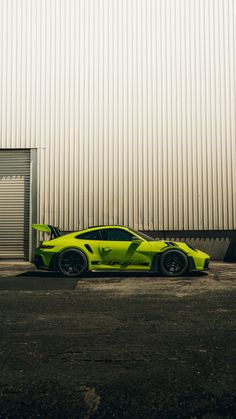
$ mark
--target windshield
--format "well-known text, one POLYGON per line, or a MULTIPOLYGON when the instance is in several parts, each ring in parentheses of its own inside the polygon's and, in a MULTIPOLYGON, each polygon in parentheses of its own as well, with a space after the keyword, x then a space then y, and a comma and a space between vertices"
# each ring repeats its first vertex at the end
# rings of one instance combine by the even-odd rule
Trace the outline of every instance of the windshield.
POLYGON ((154 239, 150 236, 142 232, 131 229, 129 229, 143 238, 147 241, 154 241, 154 239))

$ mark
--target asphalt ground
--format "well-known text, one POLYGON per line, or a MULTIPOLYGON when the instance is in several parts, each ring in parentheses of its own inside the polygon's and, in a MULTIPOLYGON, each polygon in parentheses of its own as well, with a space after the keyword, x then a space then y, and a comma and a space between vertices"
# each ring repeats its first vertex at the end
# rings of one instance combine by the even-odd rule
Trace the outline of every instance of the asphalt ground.
POLYGON ((2 270, 0 281, 0 418, 145 418, 236 418, 236 334, 235 302, 236 292, 236 264, 215 264, 211 265, 209 273, 173 279, 152 276, 109 274, 103 275, 91 274, 79 280, 69 280, 46 272, 2 270))

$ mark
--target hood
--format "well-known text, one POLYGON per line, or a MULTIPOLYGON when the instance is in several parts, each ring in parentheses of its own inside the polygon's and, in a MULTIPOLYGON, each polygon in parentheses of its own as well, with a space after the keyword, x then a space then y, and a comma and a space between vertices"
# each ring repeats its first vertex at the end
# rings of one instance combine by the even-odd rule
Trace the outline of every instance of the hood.
POLYGON ((161 251, 166 250, 172 248, 174 248, 182 250, 186 253, 189 253, 191 250, 189 246, 185 243, 181 242, 177 242, 166 240, 162 240, 160 241, 150 241, 149 243, 153 251, 161 251))

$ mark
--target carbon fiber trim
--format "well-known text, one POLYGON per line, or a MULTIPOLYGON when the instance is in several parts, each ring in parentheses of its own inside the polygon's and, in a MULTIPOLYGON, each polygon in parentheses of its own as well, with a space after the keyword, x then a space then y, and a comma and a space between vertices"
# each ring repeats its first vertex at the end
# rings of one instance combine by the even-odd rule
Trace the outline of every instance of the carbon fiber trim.
POLYGON ((152 263, 151 271, 150 272, 158 273, 159 271, 159 260, 162 253, 162 252, 160 253, 156 253, 158 254, 154 255, 152 263))
POLYGON ((204 268, 203 269, 205 270, 209 268, 210 259, 206 259, 204 264, 204 268))
POLYGON ((189 256, 188 259, 189 266, 188 270, 189 272, 197 270, 196 269, 195 263, 193 258, 189 256))
POLYGON ((55 271, 59 270, 57 269, 58 263, 58 254, 56 254, 52 256, 49 267, 49 270, 55 271))

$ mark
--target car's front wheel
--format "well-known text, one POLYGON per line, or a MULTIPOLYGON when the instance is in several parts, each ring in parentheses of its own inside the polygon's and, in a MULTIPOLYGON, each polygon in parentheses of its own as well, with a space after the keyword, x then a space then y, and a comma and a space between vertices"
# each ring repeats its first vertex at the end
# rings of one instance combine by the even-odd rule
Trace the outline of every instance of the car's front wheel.
POLYGON ((64 276, 71 277, 77 277, 81 275, 87 270, 87 261, 86 257, 83 252, 77 249, 66 249, 59 254, 58 261, 58 269, 60 273, 64 276))
POLYGON ((187 272, 188 268, 188 260, 187 256, 183 252, 178 250, 179 249, 174 249, 172 250, 168 250, 163 253, 160 258, 160 270, 161 272, 164 276, 175 277, 183 275, 187 272))

